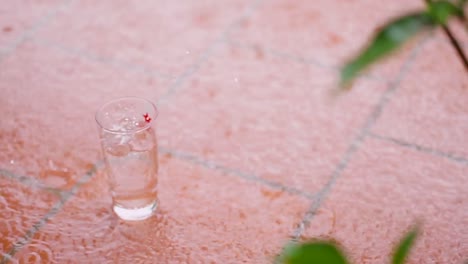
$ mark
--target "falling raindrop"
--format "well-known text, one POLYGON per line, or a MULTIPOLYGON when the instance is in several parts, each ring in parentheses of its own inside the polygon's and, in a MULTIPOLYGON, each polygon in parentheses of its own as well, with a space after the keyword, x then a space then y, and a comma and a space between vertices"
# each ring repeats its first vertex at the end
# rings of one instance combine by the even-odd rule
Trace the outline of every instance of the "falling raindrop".
POLYGON ((234 86, 237 88, 239 88, 239 78, 238 77, 234 77, 233 82, 234 80, 234 86))

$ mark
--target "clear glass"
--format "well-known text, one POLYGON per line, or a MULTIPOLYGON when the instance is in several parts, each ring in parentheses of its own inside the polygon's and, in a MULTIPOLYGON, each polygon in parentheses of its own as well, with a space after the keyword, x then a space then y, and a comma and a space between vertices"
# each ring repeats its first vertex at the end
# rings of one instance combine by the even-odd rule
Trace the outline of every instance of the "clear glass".
POLYGON ((148 100, 134 97, 127 97, 114 100, 103 105, 96 113, 96 120, 100 129, 101 144, 105 160, 110 189, 112 193, 113 207, 114 212, 123 220, 142 220, 151 216, 157 208, 158 200, 157 189, 158 177, 158 167, 157 142, 153 125, 158 114, 156 106, 148 100))

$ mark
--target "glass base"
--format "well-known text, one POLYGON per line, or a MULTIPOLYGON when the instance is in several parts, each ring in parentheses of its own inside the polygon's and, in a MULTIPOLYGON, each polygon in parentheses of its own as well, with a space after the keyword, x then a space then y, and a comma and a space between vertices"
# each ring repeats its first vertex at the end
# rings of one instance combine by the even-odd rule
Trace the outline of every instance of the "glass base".
POLYGON ((153 202, 153 203, 141 208, 134 208, 130 209, 121 207, 122 206, 114 205, 113 208, 114 212, 118 215, 117 216, 123 220, 131 221, 135 221, 144 220, 152 216, 156 209, 158 204, 157 201, 153 202))

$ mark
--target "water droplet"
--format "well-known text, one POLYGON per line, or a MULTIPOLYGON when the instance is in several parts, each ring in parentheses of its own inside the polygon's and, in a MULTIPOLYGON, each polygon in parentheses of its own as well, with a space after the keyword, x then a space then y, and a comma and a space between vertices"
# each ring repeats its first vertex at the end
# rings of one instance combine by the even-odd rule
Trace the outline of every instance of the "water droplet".
POLYGON ((48 165, 50 169, 54 169, 54 170, 58 168, 56 167, 55 164, 53 160, 48 160, 48 165))

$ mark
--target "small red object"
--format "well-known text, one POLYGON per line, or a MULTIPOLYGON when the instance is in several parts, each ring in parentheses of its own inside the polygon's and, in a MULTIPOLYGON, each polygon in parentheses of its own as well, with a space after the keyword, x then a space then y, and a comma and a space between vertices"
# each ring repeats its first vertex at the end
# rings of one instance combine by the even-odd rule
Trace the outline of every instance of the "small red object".
POLYGON ((148 113, 147 113, 143 115, 144 118, 147 123, 149 123, 151 120, 151 118, 150 118, 148 113))

